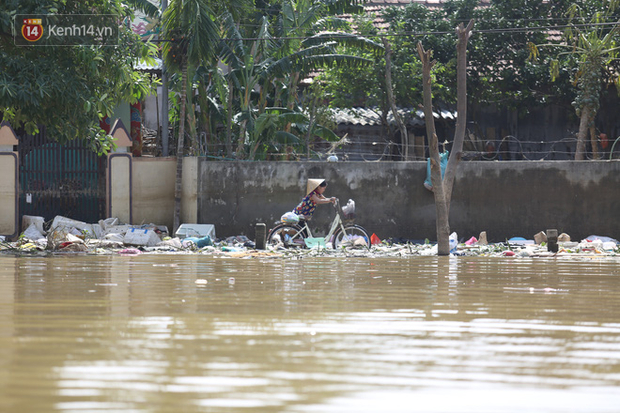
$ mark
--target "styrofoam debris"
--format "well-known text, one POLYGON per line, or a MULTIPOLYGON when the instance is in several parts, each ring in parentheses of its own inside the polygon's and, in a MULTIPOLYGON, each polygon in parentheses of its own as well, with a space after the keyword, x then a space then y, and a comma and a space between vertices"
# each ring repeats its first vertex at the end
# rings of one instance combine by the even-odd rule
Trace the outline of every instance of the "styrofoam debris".
POLYGON ((34 241, 45 238, 45 237, 41 231, 40 232, 36 223, 31 223, 28 227, 23 233, 24 238, 34 241))
POLYGON ((128 245, 155 246, 161 241, 158 235, 154 231, 150 230, 146 230, 131 228, 125 234, 123 242, 128 245))
POLYGON ((34 224, 37 230, 43 235, 45 235, 45 231, 43 227, 44 223, 44 217, 38 216, 23 215, 22 220, 22 228, 28 228, 32 225, 34 224))

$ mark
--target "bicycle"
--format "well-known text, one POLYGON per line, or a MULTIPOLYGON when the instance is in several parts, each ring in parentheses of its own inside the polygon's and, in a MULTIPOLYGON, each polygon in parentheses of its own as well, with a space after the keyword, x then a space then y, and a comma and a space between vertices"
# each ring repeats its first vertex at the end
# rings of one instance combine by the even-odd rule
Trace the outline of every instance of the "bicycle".
MULTIPOLYGON (((370 248, 371 242, 369 234, 362 226, 350 223, 346 223, 341 210, 339 201, 337 198, 333 205, 336 212, 328 233, 323 239, 325 244, 333 240, 333 249, 349 246, 361 246, 366 248, 370 248)), ((303 225, 288 223, 280 223, 270 230, 267 240, 269 245, 277 245, 281 243, 287 248, 296 247, 301 248, 308 247, 307 239, 314 239, 307 221, 304 221, 303 225)))

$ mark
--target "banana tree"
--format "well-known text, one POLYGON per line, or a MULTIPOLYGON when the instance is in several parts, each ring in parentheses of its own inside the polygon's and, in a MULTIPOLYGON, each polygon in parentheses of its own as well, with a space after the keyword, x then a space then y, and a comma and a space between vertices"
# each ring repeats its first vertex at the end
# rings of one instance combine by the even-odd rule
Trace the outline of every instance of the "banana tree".
POLYGON ((252 124, 252 129, 248 131, 252 143, 250 151, 250 159, 255 159, 258 150, 261 146, 265 149, 273 148, 278 151, 280 145, 287 147, 302 147, 302 142, 299 136, 316 137, 329 141, 336 141, 340 139, 333 131, 312 121, 311 117, 303 113, 283 108, 271 107, 266 108, 264 112, 258 115, 252 124), (294 133, 285 130, 287 125, 291 125, 291 129, 294 133))
POLYGON ((252 96, 266 68, 270 63, 274 44, 269 29, 270 25, 267 17, 263 16, 260 20, 259 27, 255 38, 250 42, 244 41, 244 36, 230 14, 228 14, 223 18, 223 23, 226 41, 222 43, 219 53, 220 57, 228 66, 228 73, 229 85, 234 88, 232 95, 236 96, 239 107, 239 113, 234 116, 239 123, 239 133, 236 153, 238 159, 242 159, 247 138, 246 133, 248 126, 252 124, 254 120, 252 113, 256 103, 252 96))
POLYGON ((304 0, 285 0, 282 4, 282 10, 278 24, 278 37, 283 39, 279 45, 278 54, 278 59, 269 69, 269 74, 286 80, 288 90, 286 106, 291 110, 296 105, 298 85, 305 75, 318 69, 337 65, 351 67, 368 65, 372 64, 373 60, 351 55, 342 54, 339 46, 350 46, 364 50, 370 50, 378 55, 383 53, 383 46, 365 37, 349 33, 351 29, 350 25, 346 20, 330 14, 334 6, 345 7, 354 7, 358 6, 356 2, 320 1, 304 0))
MULTIPOLYGON (((301 39, 297 36, 329 27, 335 27, 341 25, 326 18, 319 22, 320 10, 326 10, 322 4, 312 5, 304 0, 297 1, 309 7, 302 14, 291 6, 291 2, 284 4, 281 21, 276 29, 277 39, 271 34, 271 25, 266 17, 261 18, 258 30, 251 41, 245 40, 245 36, 229 16, 223 19, 226 40, 223 44, 220 57, 229 67, 230 84, 234 89, 239 112, 234 116, 239 125, 239 133, 236 150, 238 159, 244 158, 248 147, 250 159, 255 153, 256 135, 247 132, 254 129, 253 124, 258 116, 265 112, 268 101, 277 104, 280 97, 284 98, 283 105, 291 111, 301 112, 296 105, 299 79, 312 71, 331 65, 370 65, 373 61, 369 59, 338 53, 338 46, 345 44, 376 50, 383 50, 381 45, 359 36, 346 33, 326 32, 301 39)), ((284 129, 290 133, 291 123, 284 129)))

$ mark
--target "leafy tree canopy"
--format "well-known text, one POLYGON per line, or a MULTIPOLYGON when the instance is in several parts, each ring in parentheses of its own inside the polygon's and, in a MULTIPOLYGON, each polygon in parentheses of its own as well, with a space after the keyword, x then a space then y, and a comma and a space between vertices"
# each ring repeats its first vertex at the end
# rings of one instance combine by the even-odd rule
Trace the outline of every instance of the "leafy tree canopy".
POLYGON ((85 139, 96 150, 103 153, 111 149, 111 142, 99 126, 99 120, 109 114, 122 101, 134 102, 143 98, 152 91, 153 81, 148 75, 134 69, 139 60, 151 61, 157 50, 152 44, 145 44, 126 27, 125 20, 133 17, 132 9, 120 0, 88 0, 79 2, 63 0, 5 0, 0 7, 0 119, 9 121, 17 128, 24 127, 27 133, 37 133, 39 125, 45 125, 49 137, 60 142, 75 139, 85 139), (39 14, 43 15, 66 14, 105 14, 118 16, 119 37, 116 46, 16 46, 13 37, 13 27, 15 16, 20 14, 39 14))

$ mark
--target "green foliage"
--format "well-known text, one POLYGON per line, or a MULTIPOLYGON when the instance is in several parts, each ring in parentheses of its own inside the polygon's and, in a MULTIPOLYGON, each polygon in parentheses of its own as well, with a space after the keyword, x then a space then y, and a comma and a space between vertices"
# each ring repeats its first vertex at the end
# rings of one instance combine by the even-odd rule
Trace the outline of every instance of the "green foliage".
MULTIPOLYGON (((373 53, 382 50, 382 46, 361 36, 345 32, 324 31, 327 29, 343 28, 350 29, 344 20, 330 16, 328 4, 303 0, 282 2, 280 10, 276 17, 256 16, 254 23, 238 24, 231 13, 224 13, 220 18, 222 32, 218 52, 219 58, 229 66, 223 72, 207 68, 207 61, 201 73, 211 73, 208 77, 203 76, 198 84, 200 95, 210 95, 213 99, 209 101, 203 96, 201 108, 210 110, 202 116, 202 130, 209 129, 208 136, 218 135, 218 129, 212 122, 216 118, 221 125, 226 115, 231 116, 234 122, 230 126, 236 134, 236 159, 254 159, 265 155, 272 150, 290 149, 290 145, 296 145, 309 135, 332 139, 336 135, 323 129, 315 120, 311 122, 300 106, 303 97, 298 96, 299 82, 308 74, 326 67, 363 67, 372 63, 373 53), (339 52, 339 47, 346 44, 369 51, 369 58, 339 52), (287 113, 277 113, 276 107, 285 108, 287 113), (281 138, 286 138, 286 145, 282 146, 281 138)), ((220 141, 225 141, 224 130, 219 129, 220 141)))
MULTIPOLYGON (((416 49, 417 42, 421 40, 426 50, 432 50, 436 63, 433 68, 433 99, 439 103, 456 103, 456 37, 453 30, 459 23, 474 18, 477 26, 469 42, 468 53, 468 95, 472 102, 497 103, 522 110, 554 100, 565 101, 570 89, 566 72, 557 73, 561 82, 553 83, 547 69, 548 56, 541 61, 531 61, 528 44, 545 41, 547 31, 541 28, 551 25, 563 16, 568 7, 568 1, 549 2, 542 0, 511 0, 493 2, 487 7, 479 7, 476 0, 448 0, 441 9, 432 9, 420 4, 413 3, 403 7, 387 7, 380 16, 389 24, 387 35, 392 47, 392 79, 397 104, 401 106, 414 106, 421 102, 421 88, 420 65, 416 49)), ((333 106, 378 105, 384 100, 382 88, 384 62, 379 60, 373 70, 364 68, 351 71, 338 68, 328 69, 322 77, 333 106)), ((370 37, 378 31, 372 26, 375 16, 365 16, 354 21, 358 28, 370 37)))
POLYGON ((209 59, 215 56, 215 51, 219 42, 219 31, 214 21, 216 17, 207 0, 171 0, 163 15, 163 24, 166 41, 163 47, 163 54, 166 64, 170 70, 181 70, 184 58, 193 66, 199 66, 205 59, 209 59))
POLYGON ((143 44, 137 36, 130 32, 122 22, 126 18, 131 18, 132 12, 118 0, 92 0, 87 3, 46 0, 21 1, 7 0, 0 9, 0 116, 17 128, 24 127, 27 133, 36 133, 39 125, 45 125, 50 137, 60 142, 75 139, 86 139, 97 152, 106 153, 113 145, 99 127, 99 120, 113 111, 114 107, 122 101, 135 102, 153 91, 154 82, 149 75, 133 70, 136 61, 152 59, 157 49, 151 44, 143 44), (62 47, 40 46, 15 47, 12 35, 13 18, 17 14, 35 14, 114 14, 119 16, 119 42, 117 46, 68 46, 62 47))
POLYGON ((584 107, 588 107, 593 118, 598 110, 603 84, 614 84, 618 67, 618 35, 619 28, 617 24, 613 24, 617 19, 618 1, 607 2, 589 1, 587 2, 570 4, 566 9, 567 21, 567 27, 563 34, 563 42, 558 44, 546 43, 539 45, 530 44, 530 58, 536 60, 540 54, 539 47, 552 48, 551 54, 556 56, 548 60, 549 70, 552 81, 560 79, 562 73, 568 74, 571 82, 568 87, 577 86, 576 97, 572 103, 579 117, 584 107))

